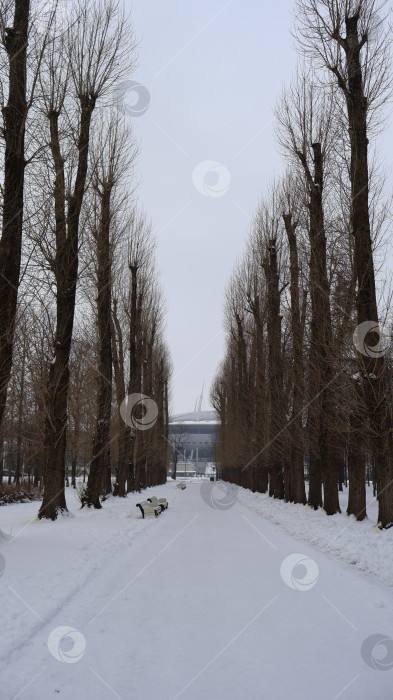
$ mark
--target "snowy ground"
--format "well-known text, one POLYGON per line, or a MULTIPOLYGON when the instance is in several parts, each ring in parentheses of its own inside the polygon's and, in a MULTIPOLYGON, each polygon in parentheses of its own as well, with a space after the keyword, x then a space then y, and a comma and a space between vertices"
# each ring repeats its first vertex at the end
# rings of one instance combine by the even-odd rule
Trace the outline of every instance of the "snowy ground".
POLYGON ((369 507, 371 519, 359 524, 342 514, 330 518, 302 507, 288 505, 242 490, 204 482, 188 483, 185 492, 170 483, 148 490, 151 494, 167 496, 170 508, 156 519, 140 520, 136 494, 123 501, 109 499, 101 512, 80 511, 73 490, 67 489, 68 502, 74 516, 54 523, 36 521, 37 502, 0 507, 0 529, 10 537, 0 537, 0 597, 1 634, 0 649, 0 699, 45 700, 58 697, 68 700, 143 700, 222 700, 337 700, 393 700, 393 531, 380 533, 374 529, 375 503, 369 507))

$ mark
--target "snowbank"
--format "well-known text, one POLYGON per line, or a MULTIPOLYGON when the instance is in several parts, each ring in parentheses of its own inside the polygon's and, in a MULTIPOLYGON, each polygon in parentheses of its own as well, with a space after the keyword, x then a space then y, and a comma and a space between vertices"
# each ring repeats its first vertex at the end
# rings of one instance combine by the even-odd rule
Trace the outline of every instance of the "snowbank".
POLYGON ((373 496, 371 487, 367 489, 367 508, 368 518, 361 522, 357 521, 354 516, 347 516, 345 512, 348 498, 348 488, 339 494, 342 513, 331 516, 327 516, 323 509, 315 510, 307 506, 287 503, 271 498, 266 494, 253 493, 248 490, 219 482, 217 486, 231 498, 235 499, 259 515, 282 527, 297 540, 307 542, 316 549, 328 553, 336 558, 351 564, 361 571, 366 572, 376 577, 379 581, 393 585, 393 528, 384 532, 376 528, 377 514, 377 504, 373 496))

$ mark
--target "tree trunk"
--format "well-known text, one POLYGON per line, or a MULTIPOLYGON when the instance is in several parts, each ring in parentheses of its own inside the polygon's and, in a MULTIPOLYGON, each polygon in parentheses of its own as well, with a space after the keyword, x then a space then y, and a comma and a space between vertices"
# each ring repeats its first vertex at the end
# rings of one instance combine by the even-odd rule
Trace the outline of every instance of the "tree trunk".
POLYGON ((77 460, 77 456, 76 451, 72 453, 71 474, 71 484, 73 488, 76 488, 76 474, 77 460))
POLYGON ((117 313, 117 299, 113 300, 113 311, 111 327, 113 363, 116 391, 119 430, 118 441, 119 450, 118 475, 117 483, 114 495, 121 497, 126 497, 126 483, 131 456, 131 444, 129 427, 125 424, 120 414, 120 407, 126 396, 125 388, 124 359, 123 341, 122 332, 117 313))
POLYGON ((54 347, 54 358, 50 366, 46 395, 46 411, 45 434, 46 460, 44 480, 44 497, 37 517, 55 520, 59 511, 67 511, 64 488, 67 411, 67 402, 69 382, 69 361, 73 329, 75 306, 75 298, 78 273, 79 221, 84 194, 88 163, 88 151, 91 117, 95 104, 95 97, 80 95, 81 117, 78 145, 78 165, 73 195, 69 195, 67 219, 65 212, 65 190, 64 161, 61 154, 58 123, 59 113, 51 111, 48 116, 50 124, 52 157, 56 171, 55 182, 56 252, 55 264, 57 317, 54 347))
POLYGON ((364 417, 362 413, 361 389, 356 382, 355 390, 358 400, 354 402, 354 405, 350 413, 348 461, 349 483, 347 514, 356 516, 357 520, 363 520, 366 516, 366 497, 365 474, 365 458, 366 448, 364 417))
MULTIPOLYGON (((137 354, 138 331, 137 327, 138 313, 137 303, 138 303, 138 264, 130 264, 131 278, 131 297, 130 320, 130 346, 129 350, 130 364, 130 372, 128 390, 128 395, 140 394, 141 390, 140 377, 140 372, 137 363, 137 354)), ((129 472, 127 482, 127 492, 140 490, 140 476, 138 466, 135 459, 136 454, 135 445, 136 435, 135 428, 132 428, 130 434, 132 445, 132 459, 129 465, 129 472)))
POLYGON ((164 431, 162 437, 162 447, 161 451, 163 466, 163 478, 162 482, 164 485, 167 481, 167 475, 169 464, 169 453, 168 449, 169 433, 169 407, 168 384, 168 369, 167 371, 164 383, 164 431))
POLYGON ((269 241, 268 259, 264 261, 264 268, 267 280, 268 326, 268 363, 269 367, 268 378, 268 390, 270 406, 269 437, 269 448, 271 479, 269 494, 280 499, 284 498, 284 485, 282 437, 282 432, 284 425, 283 384, 283 373, 281 347, 281 327, 280 304, 279 277, 277 266, 276 238, 269 241))
POLYGON ((0 487, 1 487, 3 483, 4 465, 4 443, 3 438, 1 438, 0 445, 0 487))
MULTIPOLYGON (((342 41, 346 56, 347 86, 339 81, 346 98, 351 149, 351 167, 350 171, 352 204, 351 219, 355 253, 355 266, 358 284, 357 297, 357 318, 358 324, 368 321, 378 322, 378 317, 369 210, 369 186, 367 120, 368 105, 364 87, 361 52, 364 41, 359 35, 359 15, 355 14, 346 18, 346 38, 342 41)), ((379 510, 378 519, 382 528, 393 526, 393 469, 389 436, 391 428, 385 383, 385 357, 369 357, 358 352, 358 361, 360 372, 363 377, 363 389, 371 425, 373 450, 375 461, 379 510)))
POLYGON ((15 0, 13 28, 5 28, 5 45, 7 53, 9 69, 7 105, 3 109, 5 147, 4 166, 4 183, 2 195, 2 233, 0 246, 0 425, 3 418, 12 363, 12 356, 20 270, 22 242, 24 182, 25 160, 25 124, 27 112, 26 95, 26 66, 28 22, 30 7, 29 0, 15 0))
MULTIPOLYGON (((111 187, 104 185, 104 190, 100 193, 101 203, 100 223, 96 235, 97 263, 97 319, 99 344, 98 359, 98 409, 91 464, 85 498, 86 505, 101 509, 100 496, 101 489, 104 480, 104 492, 108 493, 108 469, 110 474, 111 453, 110 448, 110 429, 112 394, 111 302, 111 262, 110 239, 110 205, 111 187)), ((109 477, 109 493, 111 490, 111 482, 109 477)))
POLYGON ((309 424, 308 428, 310 437, 310 476, 309 503, 316 509, 320 504, 320 485, 322 476, 324 487, 324 508, 327 514, 333 514, 340 511, 338 496, 337 459, 334 446, 335 404, 333 389, 333 345, 329 286, 327 272, 326 238, 324 224, 323 199, 323 157, 320 143, 312 143, 314 158, 314 173, 310 173, 304 157, 299 156, 304 168, 308 187, 310 217, 309 222, 309 235, 311 251, 310 258, 310 293, 312 309, 310 357, 310 391, 309 424))
POLYGON ((19 400, 18 404, 17 443, 16 466, 14 479, 14 483, 18 485, 20 484, 22 457, 22 445, 23 423, 24 397, 25 375, 26 356, 27 352, 26 343, 26 328, 24 328, 22 356, 21 374, 19 400))
POLYGON ((291 325, 293 349, 293 359, 292 382, 293 394, 292 413, 290 429, 291 443, 291 485, 290 492, 286 495, 287 499, 297 503, 306 504, 303 456, 304 452, 303 441, 302 413, 304 397, 304 375, 302 345, 303 333, 300 312, 299 289, 299 270, 296 234, 297 223, 292 221, 292 217, 290 213, 283 217, 289 245, 290 260, 291 325))

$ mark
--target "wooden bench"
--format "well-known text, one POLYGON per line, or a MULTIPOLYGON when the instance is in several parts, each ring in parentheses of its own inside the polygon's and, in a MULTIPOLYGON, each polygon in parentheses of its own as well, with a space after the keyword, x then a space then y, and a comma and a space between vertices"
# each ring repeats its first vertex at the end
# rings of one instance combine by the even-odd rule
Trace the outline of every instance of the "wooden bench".
POLYGON ((168 502, 166 498, 162 498, 152 497, 147 499, 148 502, 155 506, 160 506, 162 511, 168 508, 168 502))
POLYGON ((155 505, 147 500, 136 504, 136 507, 140 507, 143 519, 147 516, 153 516, 157 517, 161 513, 162 509, 160 505, 155 505))

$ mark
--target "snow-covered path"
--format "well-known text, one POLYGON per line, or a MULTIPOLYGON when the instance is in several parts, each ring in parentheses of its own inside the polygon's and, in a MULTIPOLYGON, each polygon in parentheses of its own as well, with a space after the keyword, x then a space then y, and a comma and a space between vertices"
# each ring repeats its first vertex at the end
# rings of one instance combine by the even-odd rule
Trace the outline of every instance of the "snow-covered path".
POLYGON ((209 499, 210 484, 191 483, 181 492, 171 483, 148 491, 168 497, 169 509, 156 519, 141 520, 135 507, 138 497, 132 494, 123 503, 111 498, 100 512, 82 512, 67 489, 73 517, 54 523, 30 521, 38 509, 36 503, 0 508, 0 529, 15 538, 0 544, 6 567, 0 582, 0 608, 2 624, 0 698, 42 700, 58 697, 68 700, 105 700, 117 697, 126 700, 201 700, 323 699, 393 700, 393 669, 381 670, 368 666, 364 658, 384 659, 384 647, 371 640, 361 654, 362 643, 373 634, 393 636, 393 588, 296 539, 255 510, 255 496, 250 494, 252 509, 244 496, 225 509, 213 508, 209 499), (65 626, 76 630, 59 645, 53 631, 65 626), (290 556, 299 552, 309 558, 295 568, 290 556))

